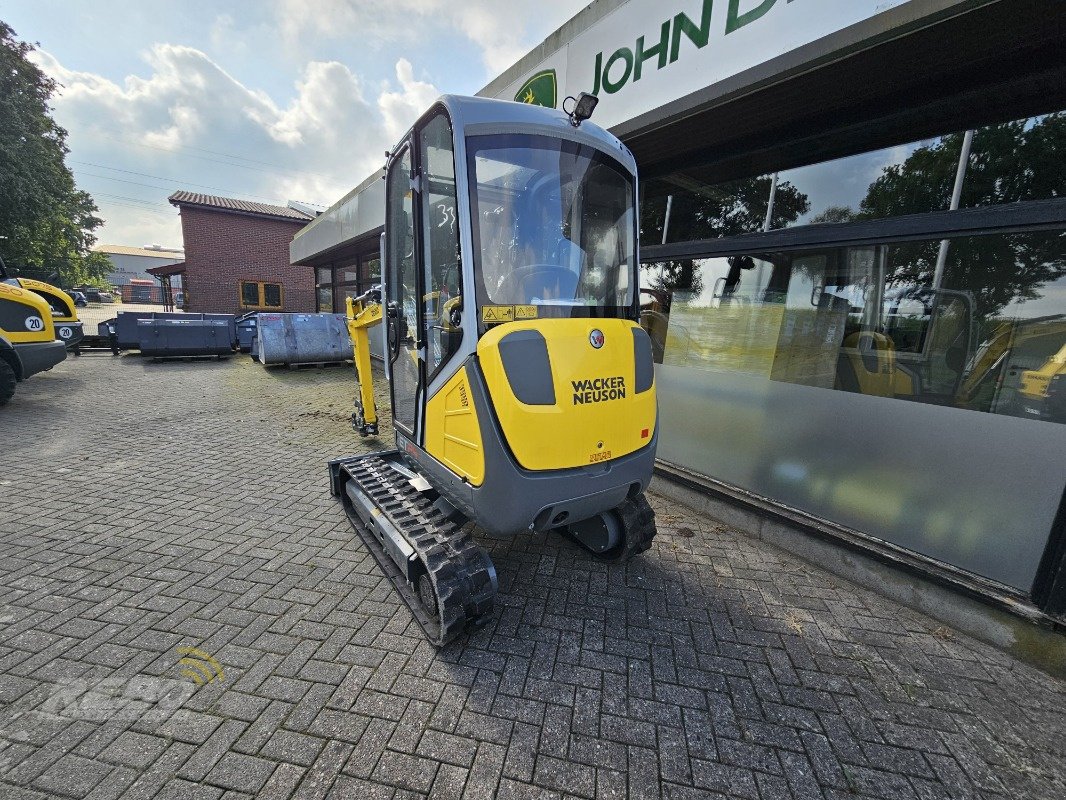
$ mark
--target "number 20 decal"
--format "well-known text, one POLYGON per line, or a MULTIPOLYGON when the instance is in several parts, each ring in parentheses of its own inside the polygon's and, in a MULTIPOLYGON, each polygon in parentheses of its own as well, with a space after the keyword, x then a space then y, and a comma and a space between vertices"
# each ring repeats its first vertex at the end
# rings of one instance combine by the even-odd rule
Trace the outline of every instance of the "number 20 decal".
POLYGON ((35 316, 30 316, 26 318, 25 323, 27 330, 32 331, 40 331, 44 329, 44 324, 42 318, 35 316))

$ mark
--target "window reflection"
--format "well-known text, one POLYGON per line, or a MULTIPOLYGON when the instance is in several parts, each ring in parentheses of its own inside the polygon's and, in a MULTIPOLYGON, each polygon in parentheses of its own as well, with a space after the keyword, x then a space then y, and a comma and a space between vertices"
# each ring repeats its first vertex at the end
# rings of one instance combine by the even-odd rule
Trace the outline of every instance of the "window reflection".
MULTIPOLYGON (((949 209, 963 147, 964 131, 940 136, 781 171, 738 180, 714 181, 715 167, 698 167, 645 181, 641 211, 641 234, 644 245, 716 238, 810 224, 841 223, 949 209), (767 221, 772 193, 774 203, 767 221)), ((1066 186, 1066 111, 980 127, 975 132, 971 151, 964 167, 960 208, 1061 197, 1066 186)))
POLYGON ((331 286, 321 286, 316 289, 317 301, 317 312, 329 313, 333 311, 333 292, 331 286))
POLYGON ((756 376, 795 384, 1054 422, 1066 422, 1066 232, 965 237, 951 240, 942 255, 938 241, 828 249, 815 252, 774 252, 645 265, 641 321, 652 337, 657 362, 667 365, 756 376), (942 286, 934 287, 932 282, 938 257, 945 258, 942 286))

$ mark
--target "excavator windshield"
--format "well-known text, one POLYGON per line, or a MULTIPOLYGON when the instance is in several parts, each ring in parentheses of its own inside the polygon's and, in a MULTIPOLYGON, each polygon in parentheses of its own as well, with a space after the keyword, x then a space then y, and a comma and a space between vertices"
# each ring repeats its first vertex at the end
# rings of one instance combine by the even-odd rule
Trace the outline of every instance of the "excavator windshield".
POLYGON ((467 146, 473 240, 478 299, 483 322, 542 317, 631 317, 635 314, 634 293, 637 282, 634 178, 619 164, 596 148, 567 140, 528 134, 470 136, 467 146))

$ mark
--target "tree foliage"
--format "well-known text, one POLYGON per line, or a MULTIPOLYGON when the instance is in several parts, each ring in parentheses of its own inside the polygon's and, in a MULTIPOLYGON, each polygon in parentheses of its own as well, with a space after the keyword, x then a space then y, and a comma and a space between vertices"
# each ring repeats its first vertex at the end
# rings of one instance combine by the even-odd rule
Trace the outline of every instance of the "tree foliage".
MULTIPOLYGON (((981 207, 1060 197, 1066 188, 1066 113, 1055 113, 1033 121, 1025 120, 984 127, 975 134, 964 183, 960 207, 981 207)), ((950 241, 942 287, 970 292, 975 301, 975 314, 979 320, 990 319, 1010 303, 1038 298, 1042 286, 1066 276, 1066 241, 1059 235, 1017 234, 1001 236, 972 236, 950 241)), ((946 209, 952 194, 964 134, 954 134, 914 151, 903 163, 886 167, 881 176, 871 184, 857 218, 878 218, 946 209)), ((931 284, 940 248, 939 241, 891 247, 889 284, 897 285, 931 284)))
MULTIPOLYGON (((680 190, 672 196, 667 240, 674 242, 717 238, 761 231, 764 225, 772 178, 764 176, 708 186, 701 185, 691 190, 680 190)), ((692 259, 648 265, 654 269, 649 281, 651 288, 667 291, 684 291, 698 294, 703 291, 702 281, 692 259)), ((810 208, 808 197, 787 181, 777 185, 771 228, 784 227, 792 223, 810 208)), ((665 223, 667 197, 648 198, 641 208, 641 240, 646 244, 661 243, 665 223)))
POLYGON ((17 40, 11 27, 0 20, 0 238, 0 256, 22 274, 45 279, 57 275, 64 286, 87 282, 99 282, 110 269, 110 261, 102 254, 90 251, 96 240, 94 232, 102 223, 91 195, 77 189, 72 173, 65 164, 67 132, 52 119, 49 101, 58 85, 27 58, 34 46, 17 40))

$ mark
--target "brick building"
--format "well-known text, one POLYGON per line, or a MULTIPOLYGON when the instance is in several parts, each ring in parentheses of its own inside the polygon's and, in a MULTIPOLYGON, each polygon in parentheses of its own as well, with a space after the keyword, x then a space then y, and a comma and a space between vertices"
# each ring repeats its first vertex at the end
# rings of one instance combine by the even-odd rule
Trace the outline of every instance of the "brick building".
POLYGON ((184 310, 197 312, 240 313, 257 310, 308 312, 315 311, 315 286, 311 272, 305 268, 290 266, 289 245, 293 237, 314 215, 305 210, 183 191, 177 191, 168 200, 180 210, 185 252, 185 262, 156 274, 164 281, 168 276, 181 275, 184 292, 184 310))

